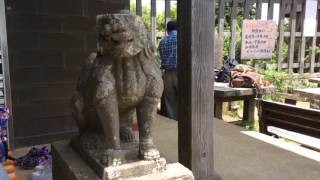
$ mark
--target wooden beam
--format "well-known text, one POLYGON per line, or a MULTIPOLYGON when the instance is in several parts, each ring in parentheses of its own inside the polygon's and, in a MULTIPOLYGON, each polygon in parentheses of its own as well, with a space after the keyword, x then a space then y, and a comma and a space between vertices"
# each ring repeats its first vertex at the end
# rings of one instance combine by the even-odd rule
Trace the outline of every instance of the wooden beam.
POLYGON ((136 14, 140 16, 142 16, 142 0, 136 0, 136 14))
MULTIPOLYGON (((308 72, 313 73, 314 73, 314 70, 315 66, 314 68, 315 61, 316 49, 317 45, 316 43, 317 39, 317 35, 316 34, 318 33, 315 33, 314 37, 312 39, 311 55, 310 58, 310 71, 308 72)), ((316 23, 316 28, 315 32, 317 32, 318 25, 319 21, 319 17, 317 22, 316 20, 317 25, 316 23)), ((319 6, 320 2, 319 0, 317 4, 317 9, 319 9, 320 5, 319 6)), ((316 17, 318 17, 318 11, 317 10, 316 14, 317 12, 316 17)))
POLYGON ((231 59, 235 59, 236 53, 236 41, 237 37, 236 33, 237 21, 237 14, 238 0, 233 0, 232 3, 231 20, 231 35, 230 52, 230 57, 231 59))
POLYGON ((156 24, 156 0, 151 0, 151 40, 153 45, 155 45, 156 41, 156 27, 157 29, 156 24))
POLYGON ((9 57, 7 39, 6 20, 6 16, 5 12, 6 8, 4 0, 0 0, 0 34, 2 58, 2 65, 4 85, 4 94, 5 104, 7 108, 9 108, 11 114, 10 118, 8 122, 8 133, 9 145, 10 149, 14 149, 14 144, 13 140, 14 140, 13 116, 14 116, 12 108, 12 107, 11 86, 9 66, 9 57))
POLYGON ((278 45, 277 58, 277 62, 278 68, 277 66, 278 71, 281 71, 281 65, 283 58, 283 53, 284 35, 285 11, 285 7, 287 3, 287 0, 281 0, 280 6, 279 19, 279 23, 278 27, 279 31, 278 45))
POLYGON ((245 0, 244 3, 244 19, 249 19, 250 17, 250 0, 245 0))
POLYGON ((299 73, 302 74, 304 73, 305 63, 305 53, 306 41, 306 37, 304 35, 304 24, 306 8, 306 1, 303 1, 301 16, 301 28, 302 28, 301 30, 302 34, 300 48, 300 56, 299 61, 300 59, 300 64, 299 73))
MULTIPOLYGON (((260 20, 262 15, 262 0, 257 0, 256 9, 256 20, 260 20)), ((255 60, 254 65, 255 68, 258 69, 259 69, 259 65, 258 60, 255 60)))
POLYGON ((290 75, 292 73, 293 73, 294 54, 295 48, 296 26, 297 8, 297 0, 292 0, 291 3, 290 23, 290 36, 289 53, 288 67, 290 75))
POLYGON ((274 1, 276 0, 269 0, 268 5, 268 16, 267 14, 268 18, 267 16, 268 20, 272 20, 273 19, 274 5, 274 1))
POLYGON ((225 0, 220 0, 219 7, 219 39, 223 40, 222 41, 221 43, 223 43, 224 28, 225 16, 225 0))
POLYGON ((261 19, 262 4, 262 0, 257 0, 256 9, 256 18, 257 20, 261 19))
POLYGON ((171 0, 165 0, 165 26, 171 19, 171 0))
POLYGON ((213 51, 214 45, 214 20, 215 0, 184 0, 178 2, 178 22, 179 26, 178 37, 178 68, 179 90, 179 110, 178 117, 179 121, 178 125, 179 153, 179 162, 186 166, 192 170, 196 179, 209 178, 215 179, 213 149, 213 135, 214 103, 214 93, 213 88, 214 78, 213 73, 214 55, 213 51))

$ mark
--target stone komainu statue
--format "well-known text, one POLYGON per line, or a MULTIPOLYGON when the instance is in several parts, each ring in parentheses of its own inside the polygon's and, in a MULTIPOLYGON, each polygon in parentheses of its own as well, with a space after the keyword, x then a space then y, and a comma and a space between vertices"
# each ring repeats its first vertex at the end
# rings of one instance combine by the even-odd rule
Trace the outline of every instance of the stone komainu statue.
POLYGON ((139 154, 142 159, 155 159, 159 158, 159 153, 153 143, 151 132, 152 121, 156 118, 157 106, 163 91, 163 84, 161 76, 161 72, 155 58, 154 49, 150 44, 147 35, 147 31, 141 19, 141 18, 126 11, 122 11, 118 14, 109 14, 97 16, 97 24, 99 36, 98 41, 98 52, 90 55, 85 64, 78 80, 76 91, 72 101, 73 107, 73 113, 78 125, 80 135, 78 141, 86 141, 82 136, 92 133, 97 133, 103 140, 105 144, 106 160, 103 162, 107 165, 113 165, 121 159, 122 148, 120 142, 131 142, 135 141, 133 132, 131 127, 134 116, 136 113, 139 130, 139 154))

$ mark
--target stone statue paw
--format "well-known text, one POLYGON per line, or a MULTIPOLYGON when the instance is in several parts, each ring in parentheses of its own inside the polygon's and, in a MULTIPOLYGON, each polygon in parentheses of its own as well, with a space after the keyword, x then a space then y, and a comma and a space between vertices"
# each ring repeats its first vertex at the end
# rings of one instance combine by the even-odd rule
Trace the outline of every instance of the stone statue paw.
POLYGON ((156 160, 160 158, 160 154, 158 150, 155 148, 148 148, 150 149, 140 150, 140 154, 141 158, 143 158, 145 160, 156 160))
POLYGON ((128 143, 129 142, 134 142, 135 140, 135 138, 134 133, 132 129, 128 127, 122 127, 120 130, 120 137, 121 141, 128 143))
POLYGON ((117 166, 121 165, 124 158, 124 153, 120 150, 108 149, 104 154, 101 160, 101 163, 105 165, 106 166, 117 166))

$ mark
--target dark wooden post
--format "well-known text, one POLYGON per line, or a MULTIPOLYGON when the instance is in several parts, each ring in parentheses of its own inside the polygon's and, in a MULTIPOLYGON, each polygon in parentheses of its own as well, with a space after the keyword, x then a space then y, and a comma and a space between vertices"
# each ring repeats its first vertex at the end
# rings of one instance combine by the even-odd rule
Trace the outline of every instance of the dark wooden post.
POLYGON ((297 0, 292 0, 291 3, 290 21, 290 39, 289 50, 289 54, 288 67, 290 75, 292 73, 293 73, 294 54, 295 48, 296 35, 297 11, 297 0))
POLYGON ((301 37, 300 52, 300 56, 299 61, 300 59, 299 66, 299 73, 302 74, 304 73, 305 63, 305 58, 306 42, 306 37, 304 35, 304 28, 305 14, 306 10, 307 12, 306 5, 306 1, 303 1, 302 4, 301 21, 301 37))
POLYGON ((140 16, 142 16, 142 0, 136 0, 136 14, 140 16))
POLYGON ((262 0, 257 0, 256 9, 256 18, 257 20, 261 19, 261 15, 262 5, 262 0))
POLYGON ((213 178, 216 176, 214 172, 213 141, 214 96, 213 87, 214 79, 213 75, 214 51, 214 20, 215 0, 184 0, 178 2, 178 22, 179 26, 178 37, 178 68, 179 90, 179 130, 178 134, 179 148, 179 162, 186 166, 192 170, 196 179, 209 178, 213 178))
POLYGON ((267 16, 268 20, 273 20, 274 5, 274 1, 276 0, 269 0, 268 7, 268 16, 267 14, 268 18, 267 16))
POLYGON ((171 0, 165 0, 165 26, 171 19, 171 0))
POLYGON ((281 0, 280 4, 279 21, 278 29, 279 31, 278 43, 277 54, 277 68, 279 72, 282 70, 283 51, 284 40, 284 36, 285 26, 284 27, 285 21, 285 9, 287 4, 288 6, 288 1, 286 0, 281 0))
MULTIPOLYGON (((316 26, 315 34, 312 38, 312 46, 311 50, 310 63, 310 71, 308 72, 313 73, 314 73, 315 65, 315 58, 316 54, 315 52, 317 44, 317 34, 318 30, 317 32, 318 29, 319 17, 318 20, 316 23, 317 23, 316 26)), ((316 18, 317 16, 318 18, 319 9, 320 5, 319 6, 320 2, 320 1, 318 1, 317 6, 316 18)))
POLYGON ((232 4, 231 17, 231 39, 230 48, 230 52, 229 54, 231 59, 235 59, 236 53, 236 43, 237 35, 236 33, 237 29, 236 31, 237 21, 237 14, 238 0, 232 0, 232 4))
POLYGON ((156 42, 156 31, 157 33, 156 28, 156 0, 151 0, 151 39, 154 46, 156 42))

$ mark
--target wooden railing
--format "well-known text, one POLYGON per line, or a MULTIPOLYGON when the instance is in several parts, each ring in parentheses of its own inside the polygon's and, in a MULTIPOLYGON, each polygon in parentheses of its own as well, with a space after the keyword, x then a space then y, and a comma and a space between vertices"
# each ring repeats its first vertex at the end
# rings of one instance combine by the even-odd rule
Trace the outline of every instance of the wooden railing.
MULTIPOLYGON (((319 72, 320 64, 320 55, 316 56, 316 47, 319 46, 319 38, 320 34, 318 31, 314 37, 307 37, 303 36, 303 29, 304 16, 306 8, 306 1, 298 0, 219 0, 219 7, 218 19, 219 24, 218 33, 221 38, 231 38, 229 57, 232 58, 236 58, 236 42, 237 38, 241 38, 241 32, 237 31, 236 27, 241 26, 237 20, 236 20, 239 15, 238 11, 241 10, 243 14, 244 19, 261 19, 263 10, 262 5, 264 3, 268 3, 267 18, 269 20, 274 20, 278 18, 278 30, 277 35, 276 48, 274 52, 276 56, 276 66, 279 71, 286 69, 291 73, 296 72, 301 74, 319 72), (226 15, 231 16, 230 27, 225 27, 226 15), (278 17, 274 17, 275 8, 275 4, 279 5, 278 17), (225 10, 228 5, 231 10, 230 14, 225 14, 225 10), (250 13, 250 6, 251 8, 255 5, 255 14, 250 13), (284 53, 284 47, 286 41, 288 45, 288 51, 284 53), (306 49, 310 47, 310 51, 306 55, 306 49), (228 33, 223 29, 231 29, 228 33), (290 21, 286 24, 286 20, 290 21), (285 28, 287 24, 289 27, 285 28)), ((318 0, 318 8, 320 3, 318 0)))
MULTIPOLYGON (((320 31, 319 33, 320 25, 317 23, 317 33, 312 37, 308 37, 304 36, 304 24, 306 8, 306 0, 218 0, 216 6, 217 30, 219 38, 222 42, 224 38, 230 38, 230 44, 224 44, 229 46, 228 58, 236 58, 242 62, 247 60, 240 60, 237 54, 239 54, 240 48, 237 49, 237 41, 241 36, 241 29, 236 27, 242 27, 241 22, 238 17, 243 15, 243 19, 261 19, 264 17, 269 20, 278 20, 278 29, 276 35, 276 45, 274 62, 278 71, 286 70, 290 73, 301 73, 299 74, 320 72, 320 56, 317 52, 320 48, 320 31), (228 7, 232 11, 225 11, 228 7), (274 18, 274 13, 279 15, 274 18), (252 14, 252 8, 256 12, 252 14), (284 50, 288 47, 287 51, 284 50)), ((152 41, 156 43, 156 0, 150 0, 151 14, 151 27, 152 41)), ((165 18, 166 22, 171 18, 170 9, 171 9, 170 4, 171 0, 165 0, 165 18)), ((136 13, 140 16, 142 13, 142 7, 141 0, 136 0, 136 13)), ((319 22, 319 18, 320 0, 313 0, 318 1, 317 14, 317 22, 319 22)), ((258 67, 259 63, 254 63, 257 68, 267 68, 265 67, 258 67)), ((254 61, 258 62, 259 60, 254 61)))

